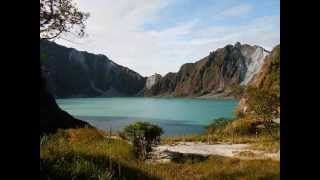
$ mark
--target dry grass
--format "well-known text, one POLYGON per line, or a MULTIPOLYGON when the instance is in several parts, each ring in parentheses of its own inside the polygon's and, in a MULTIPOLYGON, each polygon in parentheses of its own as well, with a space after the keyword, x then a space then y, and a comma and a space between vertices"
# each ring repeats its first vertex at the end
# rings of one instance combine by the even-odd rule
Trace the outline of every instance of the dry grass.
POLYGON ((280 149, 280 141, 268 140, 260 140, 262 141, 255 142, 251 147, 251 149, 256 150, 260 150, 265 151, 271 153, 277 153, 280 149))
MULTIPOLYGON (((42 138, 40 148, 40 173, 48 179, 123 179, 191 179, 279 179, 279 162, 268 160, 242 160, 231 158, 227 158, 216 156, 212 156, 207 160, 195 163, 188 162, 182 163, 150 164, 136 159, 132 150, 132 146, 123 140, 111 139, 106 139, 105 136, 95 129, 82 128, 84 129, 73 129, 60 131, 54 135, 42 138)), ((188 140, 200 139, 203 137, 192 136, 188 140)))
POLYGON ((194 164, 190 164, 186 163, 182 164, 172 163, 160 165, 156 165, 157 170, 156 176, 162 179, 263 179, 280 179, 279 175, 280 173, 279 167, 279 163, 274 161, 268 160, 241 160, 232 158, 228 158, 217 156, 211 156, 208 160, 194 164))

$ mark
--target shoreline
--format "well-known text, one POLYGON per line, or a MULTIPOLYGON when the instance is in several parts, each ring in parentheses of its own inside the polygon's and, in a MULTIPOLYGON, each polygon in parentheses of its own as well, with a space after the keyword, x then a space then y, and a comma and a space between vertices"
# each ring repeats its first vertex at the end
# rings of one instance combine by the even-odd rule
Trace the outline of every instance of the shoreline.
POLYGON ((81 98, 88 99, 93 98, 97 99, 110 98, 172 98, 191 99, 202 99, 215 100, 213 99, 222 100, 236 100, 236 98, 232 96, 228 96, 222 93, 217 93, 215 94, 207 94, 199 96, 181 96, 165 95, 147 96, 96 96, 92 97, 86 96, 79 96, 61 97, 53 97, 57 100, 72 99, 77 99, 81 98))
POLYGON ((151 154, 150 162, 160 163, 164 163, 169 162, 173 159, 177 157, 186 157, 190 156, 193 157, 195 156, 206 157, 214 155, 226 157, 236 158, 249 160, 256 159, 270 159, 276 161, 280 161, 280 150, 276 153, 270 153, 263 151, 256 150, 250 149, 251 144, 230 144, 226 143, 218 144, 211 144, 200 142, 187 142, 181 141, 171 145, 166 144, 153 147, 151 154))

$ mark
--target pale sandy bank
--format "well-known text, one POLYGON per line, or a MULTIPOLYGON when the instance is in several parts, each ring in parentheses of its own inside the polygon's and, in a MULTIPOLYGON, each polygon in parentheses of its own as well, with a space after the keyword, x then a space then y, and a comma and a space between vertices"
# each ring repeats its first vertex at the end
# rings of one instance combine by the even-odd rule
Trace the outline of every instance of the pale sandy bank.
POLYGON ((250 144, 210 144, 199 142, 180 142, 172 145, 160 145, 153 148, 152 157, 153 160, 159 162, 168 162, 174 156, 178 153, 183 154, 191 154, 207 156, 212 155, 216 155, 228 157, 234 157, 244 159, 267 159, 280 160, 280 152, 276 153, 267 153, 262 151, 250 150, 250 144))

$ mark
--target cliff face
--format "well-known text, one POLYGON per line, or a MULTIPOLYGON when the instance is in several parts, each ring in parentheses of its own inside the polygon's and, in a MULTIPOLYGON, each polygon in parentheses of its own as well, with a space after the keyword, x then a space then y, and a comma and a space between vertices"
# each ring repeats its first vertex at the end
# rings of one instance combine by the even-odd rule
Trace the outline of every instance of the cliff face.
POLYGON ((266 56, 269 52, 258 46, 242 45, 239 42, 234 45, 228 45, 223 48, 218 49, 214 52, 211 52, 210 55, 194 63, 188 63, 183 65, 177 73, 169 73, 162 78, 150 88, 144 92, 146 96, 199 96, 209 94, 213 94, 224 93, 228 95, 231 86, 237 84, 241 84, 245 85, 257 74, 261 67, 266 56))
POLYGON ((44 66, 48 71, 48 87, 51 93, 58 97, 85 97, 108 96, 133 96, 143 89, 145 82, 145 78, 133 71, 125 67, 118 65, 103 55, 98 55, 69 48, 59 45, 53 42, 45 41, 40 42, 40 52, 45 58, 44 66))
POLYGON ((263 89, 277 93, 280 97, 280 45, 277 45, 272 51, 270 55, 266 57, 265 63, 263 65, 259 73, 250 81, 249 85, 250 85, 263 89))
MULTIPOLYGON (((253 86, 267 91, 275 93, 280 97, 280 45, 277 45, 265 59, 263 64, 260 69, 259 73, 258 73, 251 79, 247 85, 249 86, 253 86)), ((237 112, 246 113, 248 110, 246 103, 247 100, 244 96, 242 99, 241 97, 239 104, 237 108, 237 112)), ((280 106, 279 109, 280 111, 280 106)))
POLYGON ((155 74, 153 75, 149 77, 148 76, 146 82, 145 87, 147 89, 149 89, 163 77, 159 74, 155 74))

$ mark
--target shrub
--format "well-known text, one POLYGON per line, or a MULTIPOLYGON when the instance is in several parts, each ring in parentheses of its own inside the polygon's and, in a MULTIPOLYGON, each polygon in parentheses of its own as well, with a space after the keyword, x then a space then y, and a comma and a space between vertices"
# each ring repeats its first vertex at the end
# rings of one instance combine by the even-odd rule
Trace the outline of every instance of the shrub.
POLYGON ((136 156, 141 158, 144 159, 147 157, 147 153, 148 153, 152 150, 151 146, 160 142, 160 137, 163 133, 163 129, 158 126, 147 122, 138 122, 131 124, 124 128, 123 135, 124 135, 126 139, 130 140, 135 148, 136 156))
POLYGON ((229 119, 223 118, 220 118, 213 120, 213 122, 209 124, 206 128, 206 133, 209 134, 220 133, 227 125, 230 121, 229 119))
POLYGON ((256 127, 252 120, 248 119, 239 119, 237 120, 231 121, 225 128, 223 131, 224 134, 232 136, 235 135, 251 135, 255 134, 256 130, 256 127))
POLYGON ((280 113, 279 110, 280 105, 280 101, 279 96, 275 93, 270 91, 262 90, 258 88, 253 87, 249 87, 247 90, 248 100, 248 106, 250 110, 251 110, 253 115, 255 115, 258 119, 263 121, 264 125, 268 131, 271 136, 274 137, 274 136, 271 129, 272 129, 273 124, 272 119, 278 117, 280 113))

